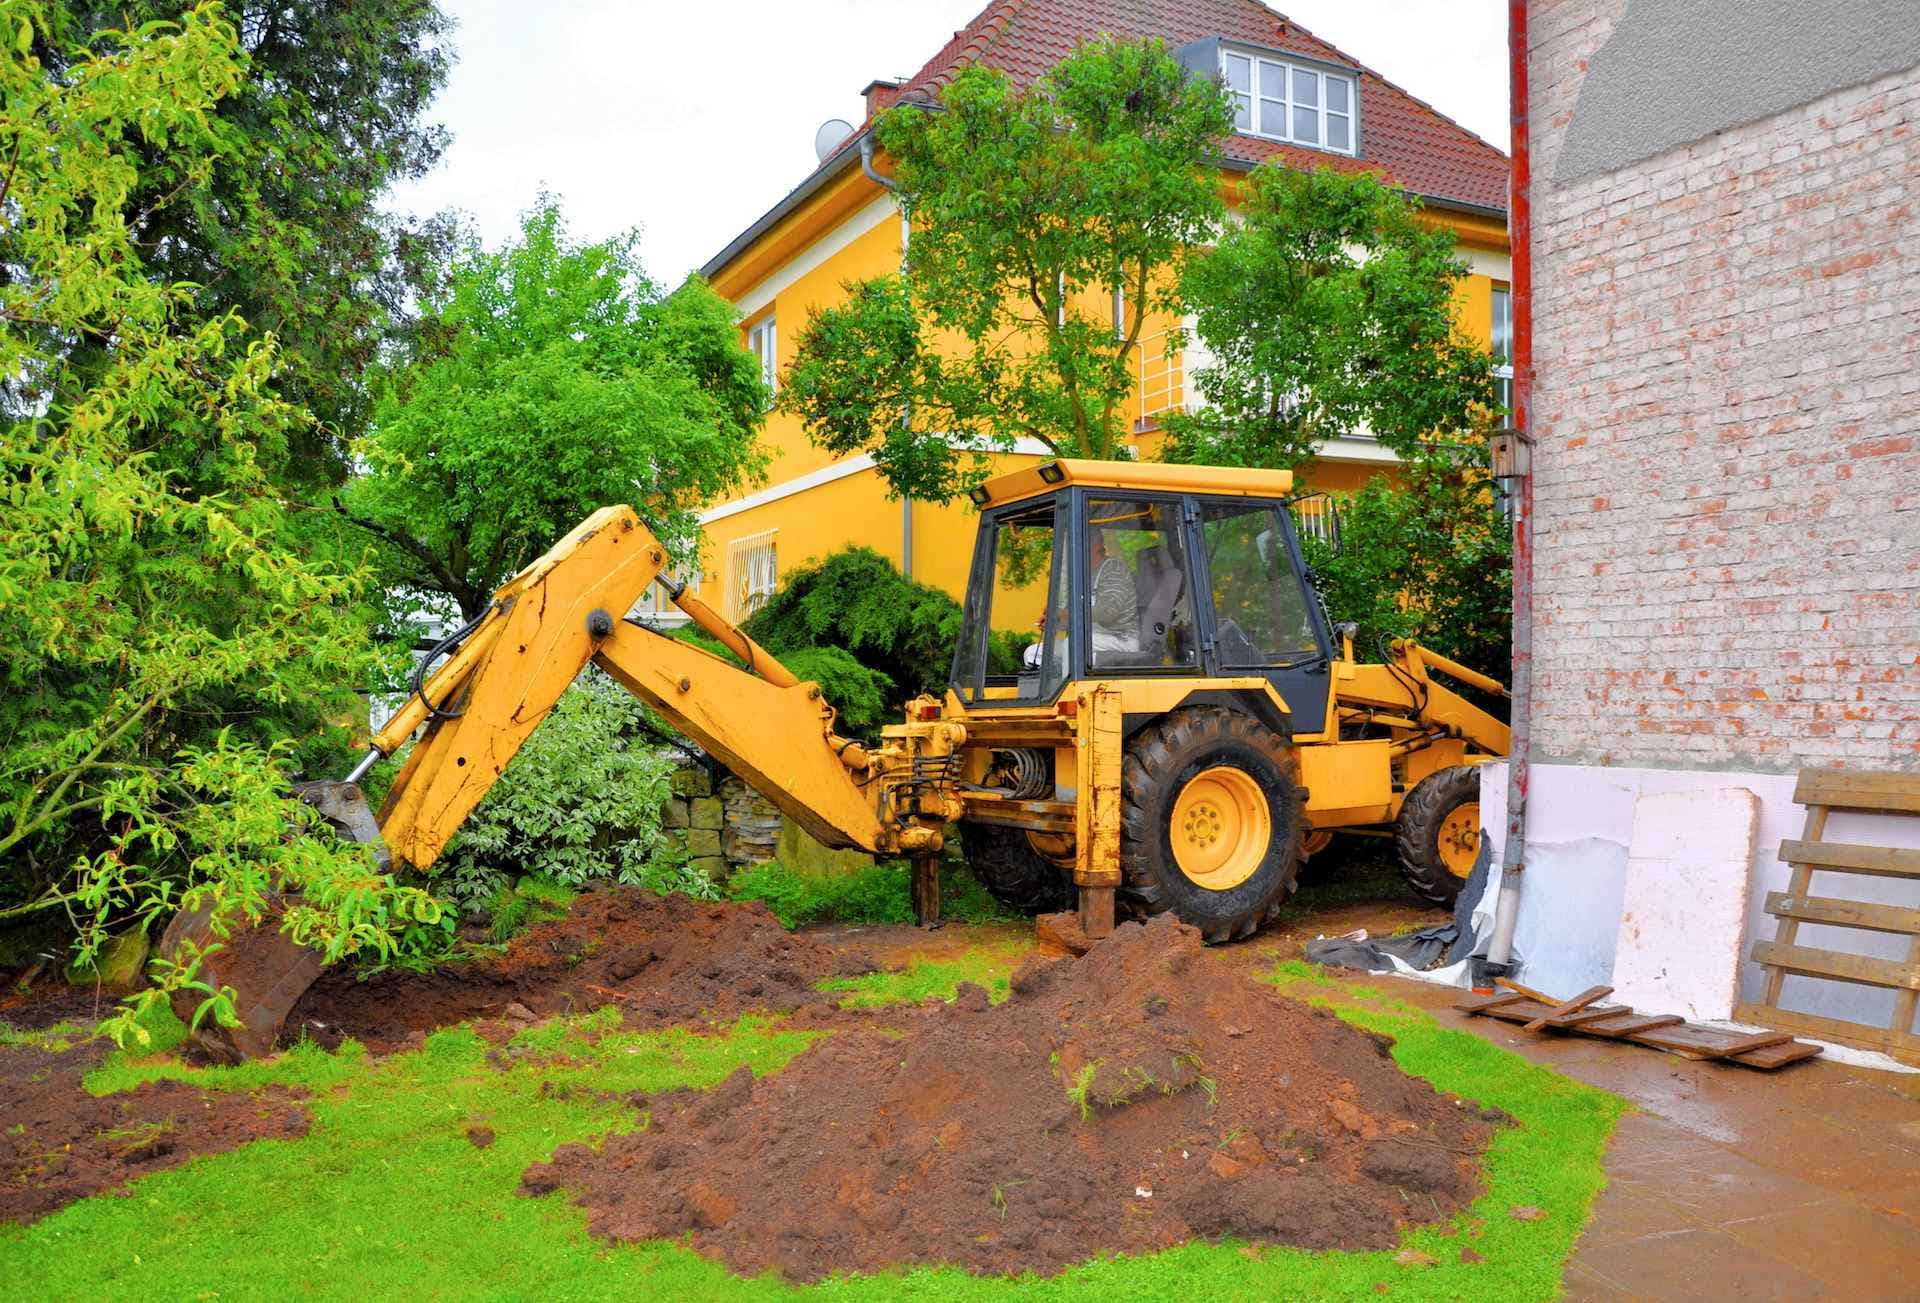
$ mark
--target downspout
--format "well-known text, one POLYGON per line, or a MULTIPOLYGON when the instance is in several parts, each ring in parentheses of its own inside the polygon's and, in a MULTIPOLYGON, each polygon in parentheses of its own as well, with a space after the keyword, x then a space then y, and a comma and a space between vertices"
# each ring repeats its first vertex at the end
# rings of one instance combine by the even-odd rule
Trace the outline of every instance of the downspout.
MULTIPOLYGON (((913 499, 903 494, 901 514, 901 541, 902 571, 905 578, 913 579, 913 499)), ((879 172, 873 164, 875 148, 871 127, 860 140, 860 153, 862 169, 866 176, 891 194, 897 188, 894 179, 879 172)), ((910 222, 903 208, 900 214, 901 271, 904 277, 910 232, 910 222)), ((903 407, 902 422, 903 428, 910 419, 909 411, 903 407)))
MULTIPOLYGON (((1501 882, 1486 966, 1487 979, 1512 972, 1512 946, 1525 868, 1525 830, 1530 777, 1530 726, 1534 484, 1530 457, 1525 458, 1513 487, 1511 728, 1505 836, 1501 882)), ((1509 0, 1511 155, 1509 215, 1513 351, 1512 422, 1523 437, 1530 433, 1532 354, 1528 0, 1509 0)))

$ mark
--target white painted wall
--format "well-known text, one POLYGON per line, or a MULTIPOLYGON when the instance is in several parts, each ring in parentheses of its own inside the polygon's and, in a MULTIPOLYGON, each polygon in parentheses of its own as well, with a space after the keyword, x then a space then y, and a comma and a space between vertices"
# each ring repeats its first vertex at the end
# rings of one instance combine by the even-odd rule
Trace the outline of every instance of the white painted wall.
MULTIPOLYGON (((1688 930, 1684 916, 1661 920, 1656 931, 1670 938, 1675 960, 1665 981, 1672 1007, 1653 1008, 1661 986, 1644 980, 1656 950, 1637 945, 1630 968, 1638 996, 1652 1012, 1683 1012, 1702 1018, 1727 1017, 1730 986, 1716 986, 1712 976, 1734 961, 1740 999, 1758 999, 1764 987, 1764 971, 1745 958, 1754 937, 1772 938, 1777 921, 1763 912, 1766 892, 1785 890, 1790 869, 1777 858, 1780 842, 1801 836, 1805 810, 1793 802, 1794 775, 1555 764, 1533 766, 1525 881, 1515 945, 1525 964, 1519 980, 1549 993, 1571 995, 1591 985, 1613 982, 1621 949, 1621 919, 1627 903, 1630 856, 1642 862, 1677 858, 1671 889, 1683 907, 1699 912, 1699 928, 1688 930), (1749 791, 1756 800, 1745 884, 1735 880, 1741 858, 1726 851, 1746 834, 1738 821, 1725 818, 1722 792, 1749 791), (1728 925, 1728 912, 1745 915, 1738 930, 1728 925), (1697 801, 1670 798, 1698 792, 1697 801)), ((1784 1007, 1882 1026, 1891 1015, 1893 994, 1877 988, 1789 977, 1782 995, 1784 1007)), ((1920 818, 1834 813, 1824 839, 1920 849, 1920 818)), ((1920 908, 1920 882, 1816 872, 1812 893, 1920 908)), ((1803 923, 1800 944, 1904 961, 1909 938, 1803 923)), ((1498 860, 1505 825, 1506 765, 1489 763, 1482 772, 1482 815, 1498 860)), ((1635 874, 1636 899, 1648 890, 1652 881, 1635 874)))

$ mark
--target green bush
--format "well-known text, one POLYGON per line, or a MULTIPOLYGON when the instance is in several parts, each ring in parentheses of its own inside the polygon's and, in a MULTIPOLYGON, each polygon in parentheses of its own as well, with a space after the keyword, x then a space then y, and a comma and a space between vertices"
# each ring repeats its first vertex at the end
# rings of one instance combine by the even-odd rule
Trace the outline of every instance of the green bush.
POLYGON ((1311 537, 1302 537, 1303 548, 1333 621, 1352 620, 1360 626, 1356 650, 1364 660, 1378 655, 1381 640, 1407 637, 1504 682, 1511 672, 1511 537, 1477 464, 1431 458, 1405 463, 1402 486, 1376 478, 1341 505, 1341 546, 1338 552, 1311 537))
POLYGON ((589 669, 529 738, 449 844, 433 873, 435 890, 470 910, 482 909, 515 879, 531 874, 569 888, 603 878, 660 891, 678 891, 705 899, 717 899, 717 888, 706 875, 686 865, 684 855, 666 841, 660 822, 673 763, 640 731, 641 705, 597 670, 589 669))
MULTIPOLYGON (((903 862, 882 863, 839 877, 817 877, 795 873, 775 860, 735 874, 726 889, 731 900, 761 900, 788 929, 812 923, 876 924, 909 924, 914 922, 909 871, 903 862)), ((946 862, 941 869, 942 917, 952 922, 977 922, 1009 918, 959 862, 946 862)))
POLYGON ((852 547, 800 567, 789 574, 769 602, 744 625, 745 632, 782 658, 805 647, 838 647, 891 682, 886 704, 890 715, 915 694, 944 690, 962 617, 961 606, 941 590, 906 578, 889 560, 870 548, 852 547))

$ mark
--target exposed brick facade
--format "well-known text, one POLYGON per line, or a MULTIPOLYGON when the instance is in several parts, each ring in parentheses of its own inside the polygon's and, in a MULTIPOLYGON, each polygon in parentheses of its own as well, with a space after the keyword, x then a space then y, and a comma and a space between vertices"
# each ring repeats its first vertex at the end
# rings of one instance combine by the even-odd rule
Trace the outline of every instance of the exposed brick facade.
POLYGON ((1555 183, 1554 158, 1575 113, 1587 63, 1627 8, 1624 0, 1559 0, 1531 5, 1536 518, 1534 749, 1538 761, 1773 771, 1820 763, 1920 770, 1920 167, 1920 69, 1895 74, 1572 184, 1555 183))

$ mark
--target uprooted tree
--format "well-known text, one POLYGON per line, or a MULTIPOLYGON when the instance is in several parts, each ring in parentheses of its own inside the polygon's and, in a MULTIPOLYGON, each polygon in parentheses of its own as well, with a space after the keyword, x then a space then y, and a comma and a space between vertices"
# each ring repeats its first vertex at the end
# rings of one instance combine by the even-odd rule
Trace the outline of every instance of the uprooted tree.
POLYGON ((846 302, 814 313, 799 336, 779 400, 819 445, 837 454, 870 453, 894 492, 934 502, 955 498, 987 471, 988 455, 1027 437, 1066 457, 1122 457, 1144 323, 1153 314, 1177 310, 1181 272, 1193 249, 1211 238, 1225 213, 1208 150, 1232 128, 1230 101, 1214 81, 1190 77, 1159 41, 1103 41, 1080 48, 1027 90, 1018 90, 998 71, 970 65, 944 89, 937 106, 902 104, 880 118, 876 136, 893 161, 896 199, 913 225, 903 272, 848 285, 846 302))
MULTIPOLYGON (((0 369, 5 435, 0 448, 0 638, 0 921, 63 908, 81 929, 83 955, 97 949, 108 927, 144 927, 173 908, 207 903, 236 917, 261 917, 275 884, 300 893, 283 925, 330 956, 391 946, 393 931, 438 914, 432 899, 376 873, 367 851, 312 832, 312 811, 288 795, 283 763, 298 722, 348 717, 356 706, 346 686, 378 677, 365 574, 330 570, 303 557, 278 469, 306 415, 274 394, 278 349, 231 312, 199 313, 195 290, 154 272, 125 203, 152 158, 164 156, 175 202, 254 158, 222 129, 216 110, 246 76, 236 33, 213 5, 187 10, 179 23, 96 33, 54 73, 30 51, 61 33, 61 15, 42 4, 3 0, 0 27, 13 52, 1 64, 0 156, 8 160, 0 195, 0 369)), ((182 967, 162 964, 143 1005, 196 983, 190 954, 182 967)), ((202 986, 203 1013, 230 1018, 231 1004, 202 986)), ((142 1036, 132 1006, 112 1026, 142 1036)))

